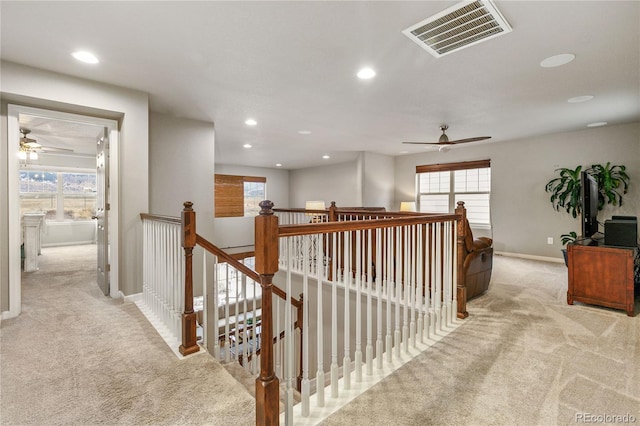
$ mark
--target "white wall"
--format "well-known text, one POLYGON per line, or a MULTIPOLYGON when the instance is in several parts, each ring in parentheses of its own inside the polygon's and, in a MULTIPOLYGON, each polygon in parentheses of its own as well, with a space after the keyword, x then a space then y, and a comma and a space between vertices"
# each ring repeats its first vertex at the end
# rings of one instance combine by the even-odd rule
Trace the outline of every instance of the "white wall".
POLYGON ((358 161, 302 169, 290 171, 290 195, 289 200, 291 208, 304 208, 306 201, 313 200, 324 200, 327 207, 330 205, 331 201, 335 201, 338 207, 354 207, 361 206, 361 182, 358 161))
MULTIPOLYGON (((407 155, 395 158, 396 201, 408 199, 415 193, 415 165, 487 159, 491 159, 492 181, 491 208, 495 251, 546 257, 561 257, 560 235, 572 230, 580 232, 580 223, 564 212, 556 212, 549 201, 549 194, 544 191, 545 184, 556 176, 554 169, 561 167, 575 167, 581 164, 587 167, 592 164, 608 162, 625 165, 631 180, 629 192, 625 197, 623 206, 616 213, 640 216, 640 123, 632 123, 543 136, 514 141, 470 145, 454 148, 449 151, 407 155), (554 245, 547 245, 547 237, 554 237, 554 245)), ((611 213, 608 209, 598 218, 601 222, 610 217, 611 213)))
MULTIPOLYGON (((148 138, 148 95, 142 92, 94 82, 7 62, 0 62, 0 89, 3 102, 88 115, 118 120, 120 125, 120 150, 119 154, 120 176, 119 224, 120 228, 119 267, 118 275, 120 290, 125 294, 137 293, 142 290, 141 252, 140 237, 141 233, 139 213, 148 211, 148 138)), ((3 236, 1 253, 6 254, 10 249, 6 238, 8 226, 8 204, 7 193, 2 191, 0 206, 0 228, 3 236)), ((2 255, 0 278, 2 289, 2 310, 7 310, 8 278, 8 267, 7 256, 2 255)), ((7 130, 6 105, 2 107, 2 146, 0 150, 4 165, 7 160, 7 130)), ((6 166, 0 174, 3 187, 7 185, 6 166)))
POLYGON ((89 221, 66 221, 62 222, 46 221, 43 227, 41 239, 41 243, 43 247, 83 244, 96 244, 96 222, 92 220, 89 221))
MULTIPOLYGON (((266 178, 266 185, 267 199, 273 202, 275 208, 289 208, 290 187, 289 172, 288 170, 269 168, 248 167, 244 166, 223 164, 216 164, 215 173, 222 174, 246 176, 257 176, 266 178)), ((231 217, 229 218, 215 218, 214 221, 215 232, 211 241, 220 248, 228 248, 242 246, 252 246, 254 243, 254 217, 231 217)))

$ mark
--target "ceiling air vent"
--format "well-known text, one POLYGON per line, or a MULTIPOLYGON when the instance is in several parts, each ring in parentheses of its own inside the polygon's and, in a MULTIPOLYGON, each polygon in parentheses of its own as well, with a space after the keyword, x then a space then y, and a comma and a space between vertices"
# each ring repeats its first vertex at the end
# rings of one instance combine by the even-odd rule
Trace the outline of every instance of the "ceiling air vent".
POLYGON ((480 0, 472 2, 464 1, 416 24, 403 31, 409 38, 436 57, 440 57, 489 39, 511 32, 511 28, 505 19, 490 0, 480 0))

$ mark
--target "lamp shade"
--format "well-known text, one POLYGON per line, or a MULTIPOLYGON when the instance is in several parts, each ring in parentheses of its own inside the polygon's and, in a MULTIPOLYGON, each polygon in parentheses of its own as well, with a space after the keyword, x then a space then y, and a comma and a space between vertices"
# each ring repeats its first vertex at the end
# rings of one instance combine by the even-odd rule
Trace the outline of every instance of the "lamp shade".
POLYGON ((409 201, 411 202, 401 202, 400 209, 400 211, 416 212, 416 203, 413 201, 409 201))
MULTIPOLYGON (((305 208, 305 210, 325 210, 325 205, 324 201, 306 201, 305 208)), ((311 216, 315 216, 316 214, 311 213, 307 213, 307 215, 311 216)))

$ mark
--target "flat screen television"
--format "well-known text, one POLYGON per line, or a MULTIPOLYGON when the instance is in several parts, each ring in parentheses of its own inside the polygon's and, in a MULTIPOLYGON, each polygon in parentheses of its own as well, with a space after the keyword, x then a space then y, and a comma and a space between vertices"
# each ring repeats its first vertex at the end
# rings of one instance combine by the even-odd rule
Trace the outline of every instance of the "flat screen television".
POLYGON ((581 197, 582 219, 582 238, 592 238, 598 231, 598 224, 597 220, 598 208, 598 185, 596 179, 585 171, 581 171, 581 197))

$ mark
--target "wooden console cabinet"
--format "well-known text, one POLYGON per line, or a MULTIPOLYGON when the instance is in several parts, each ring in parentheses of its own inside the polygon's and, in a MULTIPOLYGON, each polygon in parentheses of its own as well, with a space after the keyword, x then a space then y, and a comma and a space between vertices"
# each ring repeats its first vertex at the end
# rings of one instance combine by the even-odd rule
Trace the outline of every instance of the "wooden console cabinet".
POLYGON ((600 245, 588 245, 594 243, 588 240, 567 245, 568 265, 568 281, 567 302, 571 305, 575 301, 601 306, 625 310, 628 316, 635 316, 634 262, 638 253, 638 248, 623 248, 600 245))

